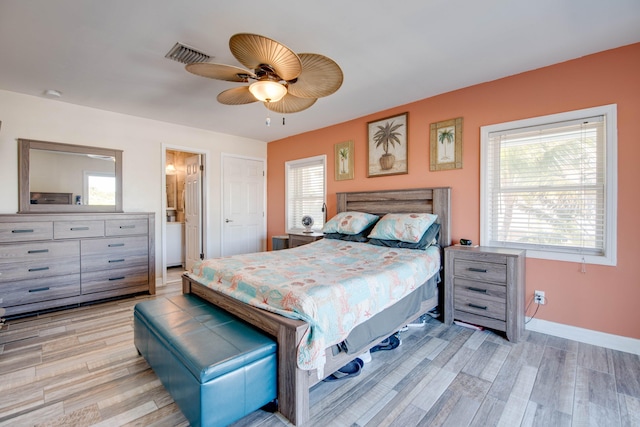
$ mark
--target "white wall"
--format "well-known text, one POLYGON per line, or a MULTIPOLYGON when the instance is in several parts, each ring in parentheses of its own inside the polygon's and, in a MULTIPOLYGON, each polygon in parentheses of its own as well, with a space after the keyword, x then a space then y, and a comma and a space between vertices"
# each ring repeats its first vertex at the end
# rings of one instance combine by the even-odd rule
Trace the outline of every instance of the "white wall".
POLYGON ((206 175, 208 192, 206 199, 208 216, 207 220, 207 257, 219 256, 221 233, 220 205, 221 201, 221 175, 218 169, 221 162, 222 153, 266 159, 267 142, 250 139, 79 106, 57 101, 0 90, 0 213, 16 213, 18 209, 18 180, 17 139, 22 138, 118 149, 123 150, 123 206, 125 212, 154 212, 156 216, 156 277, 162 277, 162 204, 163 144, 207 151, 207 165, 211 168, 206 175))

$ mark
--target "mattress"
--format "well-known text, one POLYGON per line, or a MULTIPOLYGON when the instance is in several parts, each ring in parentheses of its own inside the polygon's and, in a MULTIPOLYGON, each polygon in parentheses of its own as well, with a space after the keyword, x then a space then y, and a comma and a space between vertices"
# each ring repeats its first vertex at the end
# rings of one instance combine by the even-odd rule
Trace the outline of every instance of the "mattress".
POLYGON ((189 274, 192 279, 208 287, 251 305, 291 318, 303 320, 310 325, 297 350, 297 364, 302 369, 322 369, 325 362, 325 349, 344 340, 354 328, 402 299, 421 286, 440 269, 441 260, 439 247, 431 247, 424 250, 389 248, 363 243, 324 239, 310 244, 287 250, 247 254, 204 260, 196 263, 189 274))

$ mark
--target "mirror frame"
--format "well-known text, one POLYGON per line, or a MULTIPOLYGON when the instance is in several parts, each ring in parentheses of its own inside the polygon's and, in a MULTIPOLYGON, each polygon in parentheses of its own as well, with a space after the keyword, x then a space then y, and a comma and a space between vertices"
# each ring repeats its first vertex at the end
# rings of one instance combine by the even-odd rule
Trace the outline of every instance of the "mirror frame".
POLYGON ((59 143, 24 139, 18 139, 18 167, 19 213, 63 213, 110 212, 123 212, 122 193, 122 150, 59 143), (115 157, 116 198, 115 205, 76 205, 30 204, 30 149, 64 152, 79 154, 89 154, 107 156, 115 157))

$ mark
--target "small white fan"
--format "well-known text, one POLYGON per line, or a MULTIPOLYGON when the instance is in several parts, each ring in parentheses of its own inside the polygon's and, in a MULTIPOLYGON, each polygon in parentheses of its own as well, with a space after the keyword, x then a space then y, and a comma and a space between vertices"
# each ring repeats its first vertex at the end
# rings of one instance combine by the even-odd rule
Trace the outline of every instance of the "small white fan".
POLYGON ((302 217, 302 224, 305 228, 304 233, 311 233, 313 232, 312 227, 314 223, 314 221, 312 217, 308 215, 306 215, 302 217))

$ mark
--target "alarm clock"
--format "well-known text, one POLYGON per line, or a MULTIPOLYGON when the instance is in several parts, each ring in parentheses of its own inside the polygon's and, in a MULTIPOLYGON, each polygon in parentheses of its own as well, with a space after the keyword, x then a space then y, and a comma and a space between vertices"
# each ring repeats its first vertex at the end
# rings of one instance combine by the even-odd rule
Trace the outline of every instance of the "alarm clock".
POLYGON ((304 233, 311 233, 313 232, 312 227, 314 223, 314 221, 312 217, 308 215, 306 215, 302 217, 302 224, 305 228, 304 233))

